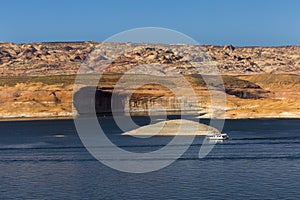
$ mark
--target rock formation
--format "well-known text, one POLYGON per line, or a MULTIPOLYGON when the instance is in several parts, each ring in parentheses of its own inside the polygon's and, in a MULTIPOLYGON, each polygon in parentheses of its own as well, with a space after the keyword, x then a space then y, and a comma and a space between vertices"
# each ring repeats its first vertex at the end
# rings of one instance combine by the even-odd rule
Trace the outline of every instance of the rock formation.
POLYGON ((212 132, 216 133, 220 133, 217 129, 207 125, 200 123, 188 120, 183 120, 185 119, 177 120, 179 119, 175 120, 168 120, 145 126, 126 132, 122 133, 122 135, 141 136, 155 136, 153 135, 160 136, 174 136, 178 135, 183 136, 195 136, 199 135, 204 136, 212 133, 212 132))
MULTIPOLYGON (((97 58, 98 65, 107 64, 108 61, 112 61, 110 71, 114 73, 118 72, 119 66, 150 63, 154 62, 179 68, 186 73, 193 74, 193 69, 188 67, 198 67, 203 65, 203 59, 212 60, 223 74, 246 74, 269 73, 300 73, 300 46, 264 47, 234 47, 231 45, 222 46, 196 45, 166 45, 122 43, 107 43, 85 42, 58 42, 56 43, 32 43, 26 44, 0 43, 0 76, 30 76, 53 75, 65 75, 76 74, 81 64, 95 47, 98 47, 99 55, 97 58), (126 52, 123 52, 124 49, 130 49, 126 52)), ((90 69, 90 72, 97 72, 97 65, 90 69)))
MULTIPOLYGON (((111 112, 111 94, 116 84, 124 74, 138 66, 143 66, 129 75, 132 83, 124 86, 118 93, 119 101, 115 104, 124 105, 125 100, 129 102, 128 110, 134 114, 147 112, 152 108, 159 105, 172 112, 180 110, 180 105, 184 105, 191 110, 197 111, 200 117, 210 117, 213 109, 226 110, 226 118, 285 117, 300 117, 300 74, 300 46, 270 47, 236 47, 232 45, 220 46, 140 44, 124 43, 64 42, 56 43, 36 43, 24 44, 0 43, 0 118, 27 117, 72 117, 72 105, 73 85, 77 71, 83 62, 86 62, 85 72, 89 74, 103 72, 107 74, 100 80, 96 94, 96 112, 111 112), (169 76, 174 78, 173 74, 181 74, 187 79, 195 91, 197 99, 190 98, 189 94, 185 94, 186 98, 178 100, 171 91, 158 84, 147 84, 134 91, 130 85, 145 81, 142 75, 152 71, 156 68, 155 76, 169 76), (227 97, 226 107, 213 108, 210 102, 210 94, 202 75, 210 76, 213 80, 215 73, 208 68, 212 65, 218 68, 221 72, 227 97), (195 101, 199 103, 201 109, 193 107, 195 101), (99 47, 96 51, 92 51, 95 47, 99 47), (92 55, 92 59, 85 59, 92 55)), ((184 94, 185 90, 179 79, 174 81, 178 83, 177 90, 184 94)), ((211 92, 220 93, 216 84, 211 92)), ((75 92, 75 96, 81 94, 75 92)))

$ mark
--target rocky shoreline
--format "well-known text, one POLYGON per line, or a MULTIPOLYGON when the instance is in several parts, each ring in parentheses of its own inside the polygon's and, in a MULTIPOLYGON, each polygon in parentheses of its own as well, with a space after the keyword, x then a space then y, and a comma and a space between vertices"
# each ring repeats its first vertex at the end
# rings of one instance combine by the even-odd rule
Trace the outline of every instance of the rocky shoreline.
MULTIPOLYGON (((59 120, 73 120, 74 118, 75 117, 65 116, 59 116, 55 117, 48 116, 44 117, 14 117, 0 118, 0 122, 5 122, 24 121, 38 121, 59 120)), ((226 120, 266 120, 270 119, 279 120, 289 120, 300 119, 300 117, 298 116, 293 117, 281 116, 267 116, 263 117, 253 117, 248 118, 244 117, 238 118, 223 118, 226 120)), ((201 119, 208 120, 212 118, 210 118, 203 118, 201 119)), ((106 117, 102 116, 99 116, 99 118, 106 117)))

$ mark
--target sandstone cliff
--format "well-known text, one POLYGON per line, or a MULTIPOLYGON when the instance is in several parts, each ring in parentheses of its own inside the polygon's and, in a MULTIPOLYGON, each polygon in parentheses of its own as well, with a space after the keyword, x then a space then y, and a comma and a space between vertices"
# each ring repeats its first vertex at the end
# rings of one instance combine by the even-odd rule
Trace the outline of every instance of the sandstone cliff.
MULTIPOLYGON (((102 43, 96 58, 97 64, 92 63, 85 69, 87 73, 95 73, 102 70, 102 65, 109 66, 104 70, 105 75, 99 83, 96 95, 96 108, 99 113, 111 111, 110 104, 111 93, 116 83, 125 72, 139 65, 159 64, 160 68, 155 75, 171 75, 175 72, 183 75, 191 84, 196 93, 201 109, 197 111, 200 117, 210 117, 212 109, 226 110, 226 118, 289 117, 300 117, 300 53, 300 46, 272 47, 235 47, 231 45, 223 46, 159 45, 123 43, 102 43), (213 77, 214 75, 209 68, 203 65, 206 59, 219 69, 222 74, 227 98, 226 106, 221 108, 213 108, 209 100, 210 95, 205 82, 199 73, 213 77), (121 52, 123 48, 129 48, 131 51, 121 52)), ((37 117, 72 117, 72 104, 73 86, 76 72, 89 54, 100 43, 92 42, 76 42, 72 43, 38 43, 24 44, 0 43, 0 118, 37 117)), ((128 98, 130 112, 137 114, 147 112, 152 106, 161 105, 169 111, 176 112, 183 101, 188 106, 189 102, 193 103, 194 99, 190 99, 186 93, 187 99, 181 100, 176 99, 170 90, 156 84, 148 84, 133 92, 131 87, 124 87, 118 96, 121 103, 128 98)), ((142 71, 137 71, 129 76, 133 83, 143 80, 142 71)), ((84 89, 75 94, 83 93, 89 90, 84 89)), ((185 88, 177 87, 180 91, 184 92, 185 88)), ((219 93, 217 86, 213 92, 219 93)))

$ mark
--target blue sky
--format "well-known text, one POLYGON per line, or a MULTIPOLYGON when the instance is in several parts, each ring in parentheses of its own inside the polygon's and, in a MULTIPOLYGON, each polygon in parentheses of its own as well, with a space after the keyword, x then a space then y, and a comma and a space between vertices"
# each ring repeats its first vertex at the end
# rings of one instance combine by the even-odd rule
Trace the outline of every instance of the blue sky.
POLYGON ((114 0, 98 1, 40 0, 22 1, 24 0, 13 0, 9 1, 1 1, 1 9, 0 16, 1 20, 0 41, 20 43, 44 41, 86 41, 91 40, 102 41, 114 34, 123 31, 134 28, 143 27, 162 27, 176 30, 188 35, 202 44, 224 45, 230 43, 237 46, 260 45, 268 46, 300 44, 300 1, 294 0, 285 0, 280 1, 272 0, 253 0, 249 1, 237 0, 193 0, 154 0, 150 1, 134 0, 114 0))

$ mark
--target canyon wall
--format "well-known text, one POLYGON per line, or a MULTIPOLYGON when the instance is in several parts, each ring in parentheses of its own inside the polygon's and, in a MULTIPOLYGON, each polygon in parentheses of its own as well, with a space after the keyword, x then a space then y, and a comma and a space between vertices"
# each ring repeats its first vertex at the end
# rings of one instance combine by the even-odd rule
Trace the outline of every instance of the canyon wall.
MULTIPOLYGON (((0 43, 0 117, 4 119, 9 118, 48 117, 71 117, 74 111, 72 105, 73 87, 77 72, 82 63, 89 62, 87 66, 82 68, 84 73, 90 74, 92 78, 88 77, 82 85, 81 91, 75 91, 75 97, 90 87, 88 80, 93 79, 93 75, 100 72, 104 74, 97 87, 94 104, 98 114, 106 114, 111 112, 111 96, 115 85, 127 71, 132 71, 128 78, 133 81, 117 92, 116 109, 130 112, 132 114, 142 114, 152 110, 158 112, 162 107, 167 111, 176 113, 192 111, 201 117, 211 117, 213 111, 220 110, 226 113, 225 118, 296 117, 300 117, 300 74, 300 46, 272 47, 235 47, 231 45, 223 46, 163 45, 151 44, 113 43, 79 42, 68 43, 57 42, 59 43, 36 43, 24 44, 0 43), (174 74, 180 74, 189 82, 196 94, 196 98, 189 95, 180 80, 176 80, 176 89, 182 93, 183 98, 176 98, 170 90, 158 84, 147 84, 137 90, 133 90, 132 86, 145 80, 143 73, 149 73, 154 77, 170 77, 174 80, 174 74), (215 76, 214 71, 210 67, 216 67, 221 74, 224 85, 224 91, 220 91, 219 85, 208 86, 202 76, 215 76), (210 97, 211 92, 217 94, 225 93, 226 99, 224 106, 212 106, 210 97), (86 60, 95 47, 99 48, 92 59, 86 60), (136 66, 144 66, 137 70, 133 71, 136 66), (121 52, 125 49, 130 51, 121 52)), ((81 99, 87 96, 81 94, 81 99)), ((90 103, 87 98, 86 105, 90 103)))

